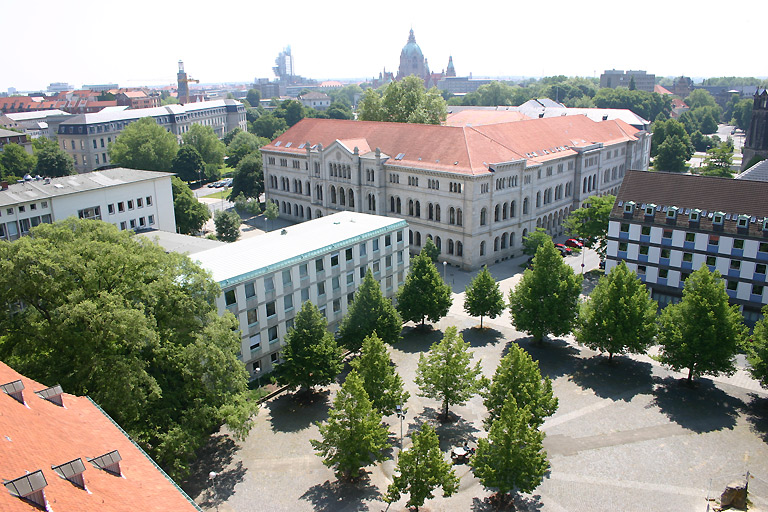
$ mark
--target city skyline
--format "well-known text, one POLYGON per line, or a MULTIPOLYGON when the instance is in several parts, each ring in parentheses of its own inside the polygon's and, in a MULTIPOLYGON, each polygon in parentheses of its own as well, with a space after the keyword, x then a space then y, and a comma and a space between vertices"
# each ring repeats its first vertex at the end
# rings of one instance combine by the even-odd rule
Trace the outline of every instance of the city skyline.
POLYGON ((575 12, 571 3, 556 1, 543 11, 535 5, 515 6, 515 10, 504 14, 495 3, 470 10, 464 5, 438 11, 423 5, 396 1, 379 10, 363 11, 359 4, 344 0, 322 11, 321 5, 300 0, 289 9, 266 12, 240 0, 234 0, 210 14, 201 8, 178 12, 177 4, 133 2, 130 9, 88 0, 77 1, 73 9, 62 10, 52 0, 43 0, 38 10, 55 15, 34 17, 34 37, 30 38, 29 11, 16 2, 4 6, 4 19, 19 22, 4 24, 5 41, 22 41, 20 50, 6 54, 0 79, 0 90, 45 90, 51 82, 66 82, 77 88, 84 84, 118 83, 122 87, 175 84, 177 61, 182 59, 190 76, 204 83, 253 82, 254 78, 275 78, 271 68, 280 50, 291 45, 296 74, 315 79, 376 78, 382 69, 396 72, 400 53, 411 27, 432 71, 442 71, 452 54, 458 76, 493 77, 513 76, 530 77, 556 75, 597 77, 606 69, 639 69, 661 76, 765 76, 768 72, 754 60, 743 57, 746 48, 762 48, 760 17, 740 17, 739 43, 713 41, 723 22, 702 5, 693 6, 652 0, 641 8, 599 0, 575 12))

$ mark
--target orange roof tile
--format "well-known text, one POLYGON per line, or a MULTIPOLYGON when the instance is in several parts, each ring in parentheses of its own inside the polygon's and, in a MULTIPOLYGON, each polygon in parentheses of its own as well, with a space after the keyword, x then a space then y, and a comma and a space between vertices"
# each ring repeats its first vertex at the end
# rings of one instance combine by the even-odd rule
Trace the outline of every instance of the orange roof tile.
POLYGON ((513 122, 530 119, 530 118, 521 112, 504 110, 505 111, 477 110, 466 109, 459 112, 449 114, 444 125, 451 126, 473 126, 513 122))
POLYGON ((659 94, 672 95, 673 93, 664 87, 658 84, 654 86, 654 92, 659 94))
MULTIPOLYGON (((20 379, 24 385, 23 394, 26 406, 0 390, 0 478, 9 481, 41 469, 47 482, 44 492, 48 502, 56 512, 72 511, 83 512, 120 512, 128 510, 155 511, 200 511, 198 507, 192 503, 116 425, 90 399, 63 393, 63 408, 37 396, 34 392, 44 390, 46 386, 23 376, 0 361, 0 385, 20 379), (58 476, 51 468, 68 462, 80 457, 87 467, 83 475, 87 491, 58 476), (93 466, 87 460, 107 453, 117 449, 122 458, 120 465, 122 477, 115 476, 93 466)), ((14 496, 4 487, 0 487, 0 509, 4 512, 33 512, 41 510, 14 496)))

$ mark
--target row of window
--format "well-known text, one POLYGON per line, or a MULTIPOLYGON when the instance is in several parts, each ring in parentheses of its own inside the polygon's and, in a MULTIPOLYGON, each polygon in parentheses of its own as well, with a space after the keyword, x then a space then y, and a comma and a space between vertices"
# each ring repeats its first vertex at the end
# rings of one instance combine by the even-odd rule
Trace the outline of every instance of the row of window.
POLYGON ((152 196, 145 196, 144 198, 140 197, 134 200, 132 199, 108 204, 108 212, 111 216, 116 213, 122 213, 126 211, 126 206, 129 211, 135 208, 142 208, 146 205, 148 207, 153 205, 152 196))
MULTIPOLYGON (((756 296, 762 296, 765 289, 765 285, 757 283, 742 283, 743 286, 750 290, 751 295, 756 296)), ((669 279, 675 275, 678 271, 665 268, 657 268, 657 279, 669 279)), ((739 287, 740 281, 735 279, 723 279, 726 284, 726 289, 730 291, 736 292, 739 287)), ((641 279, 645 280, 648 270, 646 265, 637 265, 636 273, 641 279)), ((682 287, 686 279, 690 276, 691 272, 679 271, 679 285, 682 287)))
POLYGON ((12 241, 17 239, 22 235, 27 235, 31 228, 43 223, 52 223, 52 218, 50 214, 46 214, 41 216, 35 216, 5 223, 0 223, 0 240, 5 240, 12 241))
MULTIPOLYGON (((712 234, 707 235, 707 246, 719 246, 720 242, 720 235, 712 234)), ((735 238, 732 241, 732 248, 738 250, 744 250, 745 239, 735 238)), ((685 232, 684 242, 696 242, 696 232, 685 232)), ((662 239, 671 240, 673 237, 673 229, 662 229, 662 239)), ((641 236, 651 236, 652 226, 641 226, 641 236)), ((759 242, 758 251, 768 253, 768 242, 759 242)), ((627 223, 620 223, 620 232, 624 233, 628 233, 631 225, 627 223)))
POLYGON ((125 230, 129 229, 133 230, 145 228, 155 225, 155 215, 150 215, 146 217, 140 217, 137 219, 131 219, 128 221, 121 221, 119 224, 119 230, 125 230))
MULTIPOLYGON (((26 213, 28 207, 30 211, 35 211, 39 208, 37 203, 29 203, 25 205, 19 205, 16 207, 19 213, 26 213)), ((14 207, 7 207, 5 211, 7 215, 14 215, 15 212, 14 207)), ((48 209, 48 201, 41 201, 39 205, 40 209, 48 209)), ((0 210, 0 217, 2 217, 2 213, 0 210)))

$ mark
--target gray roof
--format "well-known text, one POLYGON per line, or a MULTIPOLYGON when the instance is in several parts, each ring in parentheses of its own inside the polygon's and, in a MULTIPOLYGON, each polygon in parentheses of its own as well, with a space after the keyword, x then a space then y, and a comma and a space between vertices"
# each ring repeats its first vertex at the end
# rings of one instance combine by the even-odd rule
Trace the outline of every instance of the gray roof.
POLYGON ((734 177, 734 179, 740 179, 756 181, 761 181, 768 182, 768 160, 762 160, 734 177))
POLYGON ((8 130, 0 128, 0 137, 1 137, 24 136, 25 134, 21 132, 17 132, 12 130, 8 130))
POLYGON ((150 240, 166 250, 182 254, 193 254, 220 246, 227 245, 227 243, 221 241, 181 234, 156 230, 155 230, 135 234, 136 235, 150 240))
POLYGON ((217 100, 185 104, 186 105, 167 105, 159 107, 136 109, 130 109, 120 110, 108 108, 96 113, 82 114, 76 116, 61 123, 63 125, 91 124, 109 122, 140 119, 146 117, 152 117, 168 115, 182 115, 186 113, 205 109, 226 107, 226 105, 239 104, 234 100, 229 99, 227 100, 217 100))
POLYGON ((55 109, 51 110, 47 110, 28 112, 10 113, 4 114, 9 118, 15 121, 22 121, 43 119, 47 117, 54 116, 71 116, 73 115, 60 110, 55 109))
POLYGON ((150 171, 122 168, 116 168, 98 171, 63 177, 44 179, 33 179, 22 183, 10 184, 7 190, 0 191, 0 206, 8 206, 21 203, 71 194, 108 187, 172 176, 172 173, 150 171))

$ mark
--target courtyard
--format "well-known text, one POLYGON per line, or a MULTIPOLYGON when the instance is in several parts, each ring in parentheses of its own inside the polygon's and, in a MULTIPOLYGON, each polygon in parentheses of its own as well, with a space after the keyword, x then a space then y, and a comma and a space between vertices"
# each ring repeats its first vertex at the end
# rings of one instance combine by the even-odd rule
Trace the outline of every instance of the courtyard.
MULTIPOLYGON (((440 423, 437 419, 439 403, 419 396, 413 381, 419 354, 428 350, 448 326, 455 325, 472 348, 475 360, 481 360, 485 375, 490 377, 511 343, 518 343, 538 361, 543 375, 551 377, 560 408, 542 426, 547 435, 544 442, 552 468, 534 493, 516 498, 516 510, 552 512, 571 511, 706 511, 714 505, 707 497, 718 497, 728 482, 743 481, 749 471, 750 510, 768 510, 768 392, 749 376, 742 358, 737 373, 731 377, 701 378, 694 390, 679 382, 684 375, 668 370, 647 355, 616 357, 611 365, 604 356, 575 343, 572 337, 552 338, 541 345, 513 328, 508 313, 494 319, 484 318, 484 330, 479 329, 479 318, 468 317, 463 310, 463 293, 474 274, 450 267, 439 269, 453 289, 455 299, 448 316, 425 331, 406 323, 402 340, 389 351, 411 395, 402 425, 404 447, 409 445, 409 434, 426 421, 436 427, 446 459, 451 448, 467 443, 472 446, 486 434, 481 424, 486 412, 479 395, 462 406, 451 406, 452 422, 440 423)), ((308 440, 320 438, 315 422, 324 420, 338 385, 318 391, 312 403, 299 403, 284 393, 264 403, 254 419, 254 426, 246 440, 237 442, 223 431, 215 435, 195 463, 191 477, 182 486, 204 510, 214 511, 402 511, 407 497, 389 506, 381 499, 391 479, 400 442, 401 422, 395 415, 384 419, 390 426, 391 446, 387 461, 367 467, 365 476, 354 484, 339 482, 312 449, 308 440), (209 476, 211 470, 217 473, 213 486, 209 476)), ((442 511, 495 510, 488 498, 492 493, 481 486, 466 464, 452 466, 461 480, 459 491, 453 497, 429 499, 421 510, 442 511)), ((519 281, 525 257, 500 262, 489 268, 505 293, 519 281)), ((597 268, 597 255, 588 250, 585 254, 565 258, 578 271, 597 268)), ((588 271, 584 285, 585 294, 591 290, 600 274, 588 271)))

